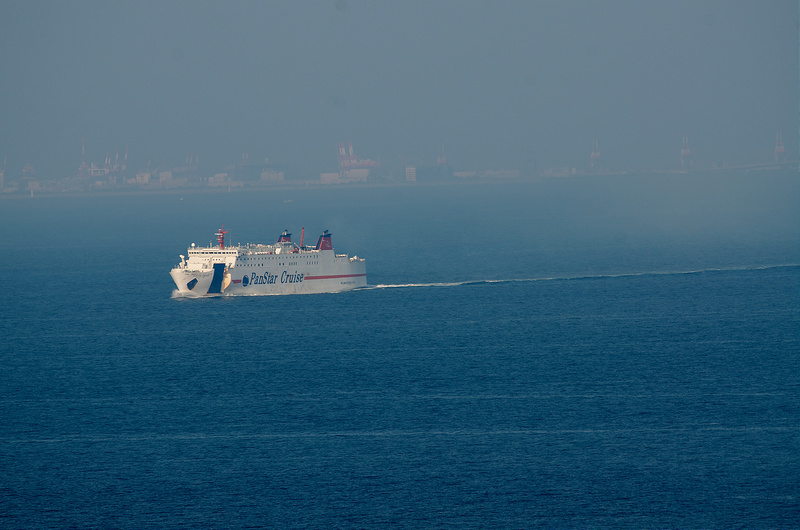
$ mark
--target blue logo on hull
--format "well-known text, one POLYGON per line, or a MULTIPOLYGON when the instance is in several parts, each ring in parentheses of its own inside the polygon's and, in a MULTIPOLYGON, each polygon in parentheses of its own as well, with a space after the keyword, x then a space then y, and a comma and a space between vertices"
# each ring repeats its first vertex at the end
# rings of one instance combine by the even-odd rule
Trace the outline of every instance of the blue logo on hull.
POLYGON ((255 272, 251 273, 250 277, 246 276, 242 276, 242 286, 245 287, 251 284, 256 285, 271 284, 275 284, 279 283, 283 284, 290 283, 302 283, 306 274, 295 271, 291 273, 285 270, 281 272, 280 276, 265 271, 263 275, 260 275, 255 272))

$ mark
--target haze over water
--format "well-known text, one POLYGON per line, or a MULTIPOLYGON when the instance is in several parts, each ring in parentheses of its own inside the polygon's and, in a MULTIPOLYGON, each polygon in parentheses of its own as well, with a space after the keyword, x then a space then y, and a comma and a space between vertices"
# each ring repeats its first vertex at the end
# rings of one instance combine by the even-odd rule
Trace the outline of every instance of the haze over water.
POLYGON ((604 167, 614 170, 678 168, 682 134, 689 137, 696 167, 771 162, 777 130, 782 131, 788 160, 798 159, 798 4, 793 1, 737 2, 714 0, 654 3, 630 1, 468 2, 453 0, 398 2, 355 0, 316 0, 305 2, 69 2, 8 0, 0 8, 0 154, 7 156, 7 179, 17 179, 28 161, 42 180, 74 176, 81 161, 81 140, 85 138, 87 164, 129 152, 129 170, 182 165, 187 155, 199 156, 201 172, 209 176, 240 160, 244 151, 254 163, 266 158, 299 178, 319 178, 320 171, 337 171, 335 142, 352 140, 360 156, 380 160, 383 166, 432 165, 443 144, 449 164, 457 170, 588 167, 593 138, 597 138, 604 167))

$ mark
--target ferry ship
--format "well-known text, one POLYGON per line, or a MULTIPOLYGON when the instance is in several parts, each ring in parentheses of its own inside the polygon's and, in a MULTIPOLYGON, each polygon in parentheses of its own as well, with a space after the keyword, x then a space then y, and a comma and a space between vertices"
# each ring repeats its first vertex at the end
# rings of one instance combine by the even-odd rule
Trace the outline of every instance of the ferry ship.
POLYGON ((319 237, 316 246, 303 246, 304 228, 301 234, 300 246, 292 242, 290 233, 286 230, 271 244, 225 245, 224 225, 216 234, 217 246, 197 247, 192 243, 187 256, 180 255, 181 262, 170 271, 179 295, 196 296, 298 294, 339 292, 366 286, 366 269, 365 260, 356 256, 334 253, 331 235, 326 229, 319 237))

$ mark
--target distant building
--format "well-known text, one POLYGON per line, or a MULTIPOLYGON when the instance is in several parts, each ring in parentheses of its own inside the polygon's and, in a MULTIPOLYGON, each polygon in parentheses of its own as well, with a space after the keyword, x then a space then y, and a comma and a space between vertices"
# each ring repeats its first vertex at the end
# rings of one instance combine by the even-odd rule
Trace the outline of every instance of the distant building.
POLYGON ((495 179, 502 178, 513 178, 511 179, 519 178, 520 174, 520 170, 487 170, 482 173, 482 177, 495 179))
POLYGON ((91 163, 89 171, 89 177, 97 177, 104 176, 108 175, 109 171, 107 167, 101 167, 97 166, 93 163, 91 163))
POLYGON ((336 184, 340 183, 340 173, 320 173, 320 180, 322 184, 336 184))
POLYGON ((4 185, 6 186, 3 190, 4 193, 13 193, 18 191, 19 189, 19 183, 16 181, 12 180, 11 181, 7 181, 4 185))
POLYGON ((342 171, 341 181, 346 183, 357 182, 367 182, 369 175, 369 168, 353 168, 351 169, 346 169, 342 171))
POLYGON ((200 180, 197 173, 198 167, 198 158, 191 154, 186 156, 186 160, 184 165, 170 168, 172 174, 171 181, 176 184, 183 183, 179 185, 185 185, 191 182, 199 182, 200 180))
POLYGON ((413 166, 407 166, 405 169, 405 180, 408 182, 416 182, 417 178, 416 177, 416 168, 413 166))
POLYGON ((563 167, 559 167, 555 168, 548 168, 544 170, 540 173, 542 177, 566 177, 570 176, 577 175, 577 168, 563 167))
POLYGON ((217 173, 212 177, 210 177, 208 182, 209 186, 223 186, 228 185, 229 181, 229 177, 228 173, 217 173))
POLYGON ((24 167, 22 173, 22 178, 19 184, 19 189, 24 191, 29 190, 38 189, 38 183, 36 180, 35 171, 33 165, 28 162, 24 167))
POLYGON ((453 170, 451 167, 444 165, 437 165, 435 166, 427 166, 421 167, 417 166, 415 170, 416 176, 416 181, 421 182, 435 182, 453 180, 453 170))
POLYGON ((359 168, 355 169, 347 169, 337 173, 320 173, 320 182, 324 184, 340 184, 360 182, 367 182, 369 175, 369 169, 365 168, 359 168))
POLYGON ((263 170, 261 174, 260 179, 262 183, 271 184, 278 184, 284 182, 284 175, 283 171, 277 171, 273 169, 268 169, 263 170))

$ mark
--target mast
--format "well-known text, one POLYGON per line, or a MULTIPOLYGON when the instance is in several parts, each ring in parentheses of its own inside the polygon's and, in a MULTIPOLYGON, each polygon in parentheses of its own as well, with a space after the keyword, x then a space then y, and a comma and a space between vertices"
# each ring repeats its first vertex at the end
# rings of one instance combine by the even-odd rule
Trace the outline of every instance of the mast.
POLYGON ((224 235, 229 232, 224 230, 224 224, 218 231, 215 235, 217 238, 218 243, 221 250, 224 249, 224 235))

